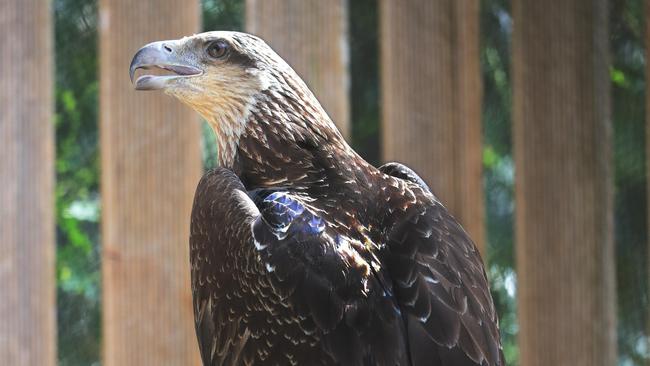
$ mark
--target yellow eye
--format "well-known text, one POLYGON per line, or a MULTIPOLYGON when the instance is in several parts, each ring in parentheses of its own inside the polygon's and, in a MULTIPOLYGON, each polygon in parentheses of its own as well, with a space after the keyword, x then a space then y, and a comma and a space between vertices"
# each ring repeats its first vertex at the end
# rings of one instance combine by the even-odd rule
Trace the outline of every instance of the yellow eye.
POLYGON ((220 59, 226 56, 229 48, 229 44, 224 40, 216 40, 218 41, 211 42, 208 46, 206 51, 208 55, 212 58, 216 59, 220 59))

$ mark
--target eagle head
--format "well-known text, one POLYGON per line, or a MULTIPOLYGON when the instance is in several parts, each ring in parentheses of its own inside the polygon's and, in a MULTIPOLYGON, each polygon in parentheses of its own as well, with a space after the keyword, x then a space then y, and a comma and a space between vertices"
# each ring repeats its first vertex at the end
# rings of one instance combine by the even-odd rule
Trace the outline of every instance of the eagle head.
POLYGON ((336 128, 306 85, 287 63, 261 39, 249 34, 237 32, 214 31, 194 35, 177 40, 159 41, 145 45, 134 56, 130 66, 131 82, 139 69, 149 70, 153 69, 164 70, 164 76, 147 71, 134 81, 136 90, 161 90, 185 103, 204 117, 214 130, 217 139, 220 165, 227 166, 234 160, 241 135, 254 118, 249 115, 261 111, 285 117, 273 119, 280 124, 273 130, 289 132, 290 116, 309 110, 309 117, 322 129, 331 129, 340 137, 336 128), (289 113, 292 105, 301 105, 299 113, 289 113))
POLYGON ((255 95, 278 82, 277 71, 293 73, 290 67, 260 38, 245 33, 216 31, 198 34, 177 40, 158 41, 145 45, 134 56, 130 66, 130 74, 132 82, 138 69, 161 69, 171 73, 164 75, 144 74, 135 79, 135 89, 140 90, 161 90, 187 104, 209 120, 213 120, 215 115, 228 114, 233 118, 241 118, 252 102, 255 95))

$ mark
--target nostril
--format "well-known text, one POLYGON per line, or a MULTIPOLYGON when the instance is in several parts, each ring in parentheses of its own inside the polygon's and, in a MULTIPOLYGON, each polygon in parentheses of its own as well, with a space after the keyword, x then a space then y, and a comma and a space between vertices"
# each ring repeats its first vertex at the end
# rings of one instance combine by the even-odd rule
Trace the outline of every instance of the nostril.
POLYGON ((173 52, 171 48, 172 47, 167 46, 169 45, 163 44, 163 48, 169 53, 172 53, 173 52))

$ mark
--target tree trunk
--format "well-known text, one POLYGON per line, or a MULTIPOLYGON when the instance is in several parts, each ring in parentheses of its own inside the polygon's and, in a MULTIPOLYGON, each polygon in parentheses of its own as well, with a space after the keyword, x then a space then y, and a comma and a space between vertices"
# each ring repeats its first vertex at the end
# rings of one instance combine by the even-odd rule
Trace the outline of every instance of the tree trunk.
POLYGON ((188 250, 189 224, 192 198, 201 173, 200 134, 198 119, 194 113, 162 93, 136 92, 129 81, 128 71, 131 58, 140 47, 151 41, 180 38, 198 32, 200 25, 198 0, 186 1, 181 6, 176 0, 100 0, 100 104, 102 164, 103 315, 103 365, 199 365, 198 348, 193 327, 188 250))
POLYGON ((519 343, 522 365, 616 365, 615 291, 610 106, 608 74, 608 21, 606 0, 547 1, 519 0, 513 3, 514 25, 514 136, 516 171, 516 261, 518 273, 518 307, 520 323, 519 343))
POLYGON ((54 196, 53 63, 53 30, 49 2, 36 0, 2 0, 0 6, 0 109, 0 200, 0 365, 56 365, 55 273, 54 196))
POLYGON ((264 39, 282 58, 286 60, 305 81, 345 137, 349 137, 350 126, 349 121, 350 108, 348 95, 349 91, 348 59, 347 0, 246 0, 246 25, 247 31, 264 39))
POLYGON ((408 165, 424 178, 435 193, 465 227, 482 252, 485 244, 484 204, 482 184, 481 91, 479 56, 479 2, 475 0, 416 0, 405 2, 382 0, 380 12, 381 34, 381 57, 383 158, 388 161, 395 160, 408 165))

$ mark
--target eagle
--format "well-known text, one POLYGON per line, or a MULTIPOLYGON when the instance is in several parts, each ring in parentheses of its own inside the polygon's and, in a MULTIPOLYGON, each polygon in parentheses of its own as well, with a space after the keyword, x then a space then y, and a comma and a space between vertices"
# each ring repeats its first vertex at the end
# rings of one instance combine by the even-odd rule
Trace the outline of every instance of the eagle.
POLYGON ((416 173, 400 163, 388 163, 376 169, 351 148, 305 83, 261 38, 245 33, 217 31, 144 45, 134 56, 129 69, 132 82, 138 69, 163 69, 162 74, 144 71, 134 82, 136 90, 161 90, 197 111, 210 125, 216 137, 218 167, 202 176, 195 193, 190 226, 190 257, 194 320, 203 365, 394 365, 425 366, 504 365, 498 320, 481 257, 470 237, 416 173))

